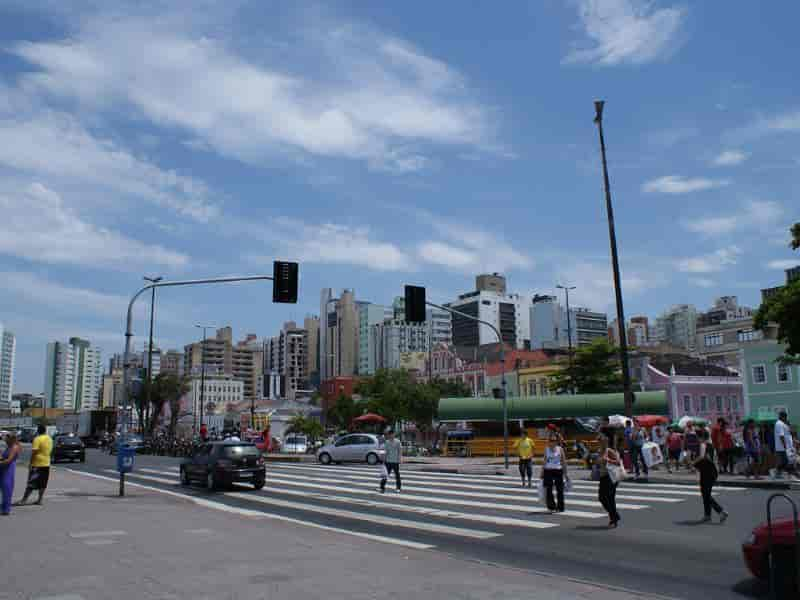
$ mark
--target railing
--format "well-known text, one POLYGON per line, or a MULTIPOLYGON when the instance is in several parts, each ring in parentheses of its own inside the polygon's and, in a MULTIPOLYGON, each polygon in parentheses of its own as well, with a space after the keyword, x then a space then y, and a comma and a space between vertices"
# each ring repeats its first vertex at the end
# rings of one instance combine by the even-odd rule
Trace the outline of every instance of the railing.
MULTIPOLYGON (((503 438, 499 437, 495 438, 488 437, 469 440, 447 440, 443 449, 444 456, 459 457, 481 456, 486 457, 499 457, 504 455, 503 438)), ((573 439, 565 441, 568 459, 578 458, 578 454, 575 448, 578 442, 585 446, 589 453, 598 452, 600 443, 593 439, 585 440, 577 440, 573 439)), ((547 440, 535 439, 534 457, 538 457, 542 455, 547 444, 547 440)), ((513 457, 516 440, 511 440, 508 447, 510 453, 513 457)))

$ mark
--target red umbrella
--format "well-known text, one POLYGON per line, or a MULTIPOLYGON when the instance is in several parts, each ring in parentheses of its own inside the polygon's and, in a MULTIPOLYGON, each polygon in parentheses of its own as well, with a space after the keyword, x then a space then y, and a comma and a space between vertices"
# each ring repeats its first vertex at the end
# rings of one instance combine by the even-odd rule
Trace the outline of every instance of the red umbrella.
POLYGON ((356 423, 368 423, 373 422, 378 423, 382 423, 387 422, 385 418, 379 415, 372 413, 366 413, 352 420, 356 423))
POLYGON ((642 427, 652 427, 659 424, 664 425, 669 423, 668 417, 659 415, 642 415, 635 418, 637 424, 642 427))

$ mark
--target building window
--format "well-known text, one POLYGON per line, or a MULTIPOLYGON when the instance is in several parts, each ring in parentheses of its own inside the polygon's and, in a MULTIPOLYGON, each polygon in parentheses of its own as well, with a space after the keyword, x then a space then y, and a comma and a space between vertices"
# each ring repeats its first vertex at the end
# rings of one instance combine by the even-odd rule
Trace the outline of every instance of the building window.
POLYGON ((705 395, 701 395, 700 400, 700 409, 702 413, 708 412, 708 397, 705 395))
POLYGON ((777 375, 777 379, 778 383, 791 383, 791 371, 788 365, 782 364, 778 364, 776 367, 777 375))
POLYGON ((722 333, 717 333, 704 336, 704 343, 706 347, 717 346, 723 344, 723 337, 722 333))
POLYGON ((688 415, 689 414, 691 414, 692 410, 692 396, 690 395, 684 395, 683 398, 683 405, 684 413, 688 415))
POLYGON ((723 409, 723 398, 721 395, 717 395, 719 396, 716 396, 716 412, 718 413, 722 413, 723 409))
POLYGON ((740 342, 747 342, 756 340, 761 337, 755 331, 751 329, 745 330, 737 330, 737 340, 740 342))
POLYGON ((765 365, 754 365, 752 368, 752 376, 754 384, 765 384, 767 380, 766 375, 766 369, 765 365))

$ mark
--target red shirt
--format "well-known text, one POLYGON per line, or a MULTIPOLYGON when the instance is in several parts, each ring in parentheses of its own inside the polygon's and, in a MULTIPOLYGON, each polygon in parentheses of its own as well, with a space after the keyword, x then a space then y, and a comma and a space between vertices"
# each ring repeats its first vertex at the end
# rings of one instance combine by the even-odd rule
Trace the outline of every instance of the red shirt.
POLYGON ((734 446, 733 437, 730 431, 726 430, 720 434, 720 439, 721 449, 726 450, 731 450, 734 446))
POLYGON ((670 450, 682 450, 682 435, 673 431, 669 436, 667 442, 668 446, 670 450))

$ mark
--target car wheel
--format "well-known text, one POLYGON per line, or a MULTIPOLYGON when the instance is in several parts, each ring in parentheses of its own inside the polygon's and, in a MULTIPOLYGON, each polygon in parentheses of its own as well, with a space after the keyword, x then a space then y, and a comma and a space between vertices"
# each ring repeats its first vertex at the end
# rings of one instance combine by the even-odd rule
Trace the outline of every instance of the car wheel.
POLYGON ((265 481, 263 480, 258 480, 254 482, 253 486, 255 490, 261 490, 265 485, 265 481))
POLYGON ((325 465, 329 465, 332 461, 330 454, 326 453, 322 453, 319 457, 319 461, 323 464, 325 465))
POLYGON ((212 472, 209 472, 206 479, 206 486, 209 492, 210 491, 214 491, 217 489, 217 485, 214 476, 212 472))
POLYGON ((366 458, 366 462, 370 465, 376 465, 378 462, 378 457, 377 455, 373 453, 369 453, 366 458))
POLYGON ((190 480, 188 475, 185 469, 181 468, 180 471, 180 480, 182 485, 186 486, 190 485, 190 480))

